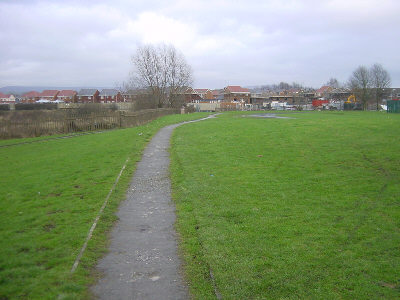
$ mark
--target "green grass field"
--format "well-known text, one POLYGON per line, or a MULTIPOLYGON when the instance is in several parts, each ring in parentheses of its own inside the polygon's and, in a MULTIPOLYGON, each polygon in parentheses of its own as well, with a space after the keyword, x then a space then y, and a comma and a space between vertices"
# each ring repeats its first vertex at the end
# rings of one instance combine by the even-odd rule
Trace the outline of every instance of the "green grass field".
MULTIPOLYGON (((106 252, 107 232, 115 220, 114 214, 119 202, 124 196, 136 164, 145 145, 157 130, 166 125, 205 116, 205 114, 167 116, 140 127, 117 130, 66 139, 60 139, 0 148, 0 168, 2 176, 0 186, 0 299, 85 299, 89 297, 88 287, 96 277, 93 267, 97 259, 106 252), (69 273, 82 245, 90 228, 117 176, 128 157, 130 161, 98 225, 78 268, 74 274, 69 273)), ((34 139, 22 139, 20 140, 8 140, 5 144, 36 140, 34 139)))
POLYGON ((283 114, 294 119, 271 119, 243 117, 243 113, 226 113, 214 119, 177 128, 173 135, 172 164, 173 191, 178 213, 177 227, 181 237, 181 246, 186 265, 185 269, 194 299, 215 299, 214 286, 223 299, 400 299, 400 115, 374 112, 316 112, 283 114))

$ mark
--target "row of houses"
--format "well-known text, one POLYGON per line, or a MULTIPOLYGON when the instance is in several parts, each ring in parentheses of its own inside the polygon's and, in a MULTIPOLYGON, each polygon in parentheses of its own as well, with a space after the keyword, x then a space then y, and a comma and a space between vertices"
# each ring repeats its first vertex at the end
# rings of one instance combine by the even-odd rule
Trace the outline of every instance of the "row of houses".
POLYGON ((80 91, 68 90, 45 90, 41 92, 33 91, 28 92, 18 97, 11 94, 7 95, 0 93, 0 103, 13 103, 18 102, 22 103, 49 102, 55 102, 88 103, 99 103, 120 102, 124 102, 125 100, 121 93, 115 89, 104 89, 100 91, 96 89, 81 89, 80 91))
MULTIPOLYGON (((277 90, 265 91, 261 93, 252 93, 249 89, 238 86, 228 86, 220 90, 196 89, 188 89, 185 98, 187 103, 230 103, 239 104, 243 107, 265 108, 270 106, 275 103, 283 103, 289 106, 300 106, 309 105, 319 107, 326 103, 342 103, 348 100, 352 94, 351 90, 344 88, 336 88, 329 86, 323 86, 317 90, 307 89, 292 89, 276 91, 277 90)), ((394 89, 390 88, 385 90, 387 100, 397 100, 400 96, 400 89, 394 89)))
MULTIPOLYGON (((45 90, 41 92, 33 91, 28 92, 20 96, 0 94, 0 103, 13 103, 18 102, 22 103, 49 102, 58 102, 85 103, 92 102, 97 103, 120 102, 133 101, 148 92, 145 90, 138 90, 122 93, 115 89, 104 89, 100 91, 96 89, 81 89, 80 91, 68 90, 45 90)), ((227 86, 226 88, 217 90, 203 89, 195 89, 188 87, 184 93, 184 99, 186 103, 194 103, 204 101, 223 101, 230 102, 232 101, 250 103, 250 90, 239 86, 227 86)))
POLYGON ((198 89, 188 88, 185 93, 185 102, 188 103, 211 102, 237 102, 250 103, 251 97, 251 92, 249 89, 238 86, 228 86, 223 89, 209 90, 211 89, 198 89))
POLYGON ((252 93, 249 89, 238 86, 228 86, 223 89, 216 90, 202 89, 196 89, 188 88, 185 94, 185 99, 186 103, 196 103, 209 102, 213 103, 218 102, 226 102, 250 104, 260 105, 266 102, 285 102, 291 105, 310 104, 314 99, 326 98, 338 100, 343 100, 350 96, 351 92, 345 89, 335 89, 331 87, 324 86, 317 90, 311 90, 293 89, 277 91, 266 91, 262 93, 252 93))

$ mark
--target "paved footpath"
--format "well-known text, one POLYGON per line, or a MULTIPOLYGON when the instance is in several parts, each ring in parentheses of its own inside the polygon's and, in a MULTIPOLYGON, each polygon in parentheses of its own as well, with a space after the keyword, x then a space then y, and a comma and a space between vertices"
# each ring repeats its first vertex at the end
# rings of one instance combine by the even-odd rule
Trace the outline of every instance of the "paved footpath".
POLYGON ((92 288, 93 294, 100 299, 189 299, 187 284, 183 280, 180 260, 177 253, 177 236, 174 229, 175 217, 175 207, 171 200, 171 189, 169 175, 169 153, 170 137, 174 128, 186 123, 186 122, 165 127, 158 132, 145 149, 142 159, 139 163, 127 194, 127 199, 121 203, 118 213, 119 220, 112 231, 109 252, 98 264, 97 269, 105 275, 92 288))

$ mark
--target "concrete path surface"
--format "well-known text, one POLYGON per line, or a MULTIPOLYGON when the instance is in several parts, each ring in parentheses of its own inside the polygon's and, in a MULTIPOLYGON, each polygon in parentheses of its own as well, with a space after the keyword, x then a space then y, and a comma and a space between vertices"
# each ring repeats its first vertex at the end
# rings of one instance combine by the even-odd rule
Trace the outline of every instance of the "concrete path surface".
POLYGON ((171 189, 168 171, 169 165, 169 155, 168 150, 173 129, 188 122, 166 126, 158 132, 145 149, 142 159, 139 163, 127 194, 127 199, 121 203, 118 213, 119 220, 111 233, 110 251, 98 264, 97 269, 104 275, 92 289, 93 294, 100 299, 189 299, 187 284, 184 281, 181 272, 181 265, 177 252, 177 236, 174 229, 175 217, 175 207, 171 200, 171 189))

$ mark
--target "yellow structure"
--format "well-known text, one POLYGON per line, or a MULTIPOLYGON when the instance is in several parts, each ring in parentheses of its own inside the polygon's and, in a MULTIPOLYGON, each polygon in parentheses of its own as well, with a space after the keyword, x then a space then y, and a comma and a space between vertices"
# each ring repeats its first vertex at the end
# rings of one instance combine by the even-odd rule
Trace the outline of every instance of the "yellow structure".
POLYGON ((344 103, 353 103, 357 102, 356 98, 354 94, 353 94, 348 97, 346 102, 344 103))

